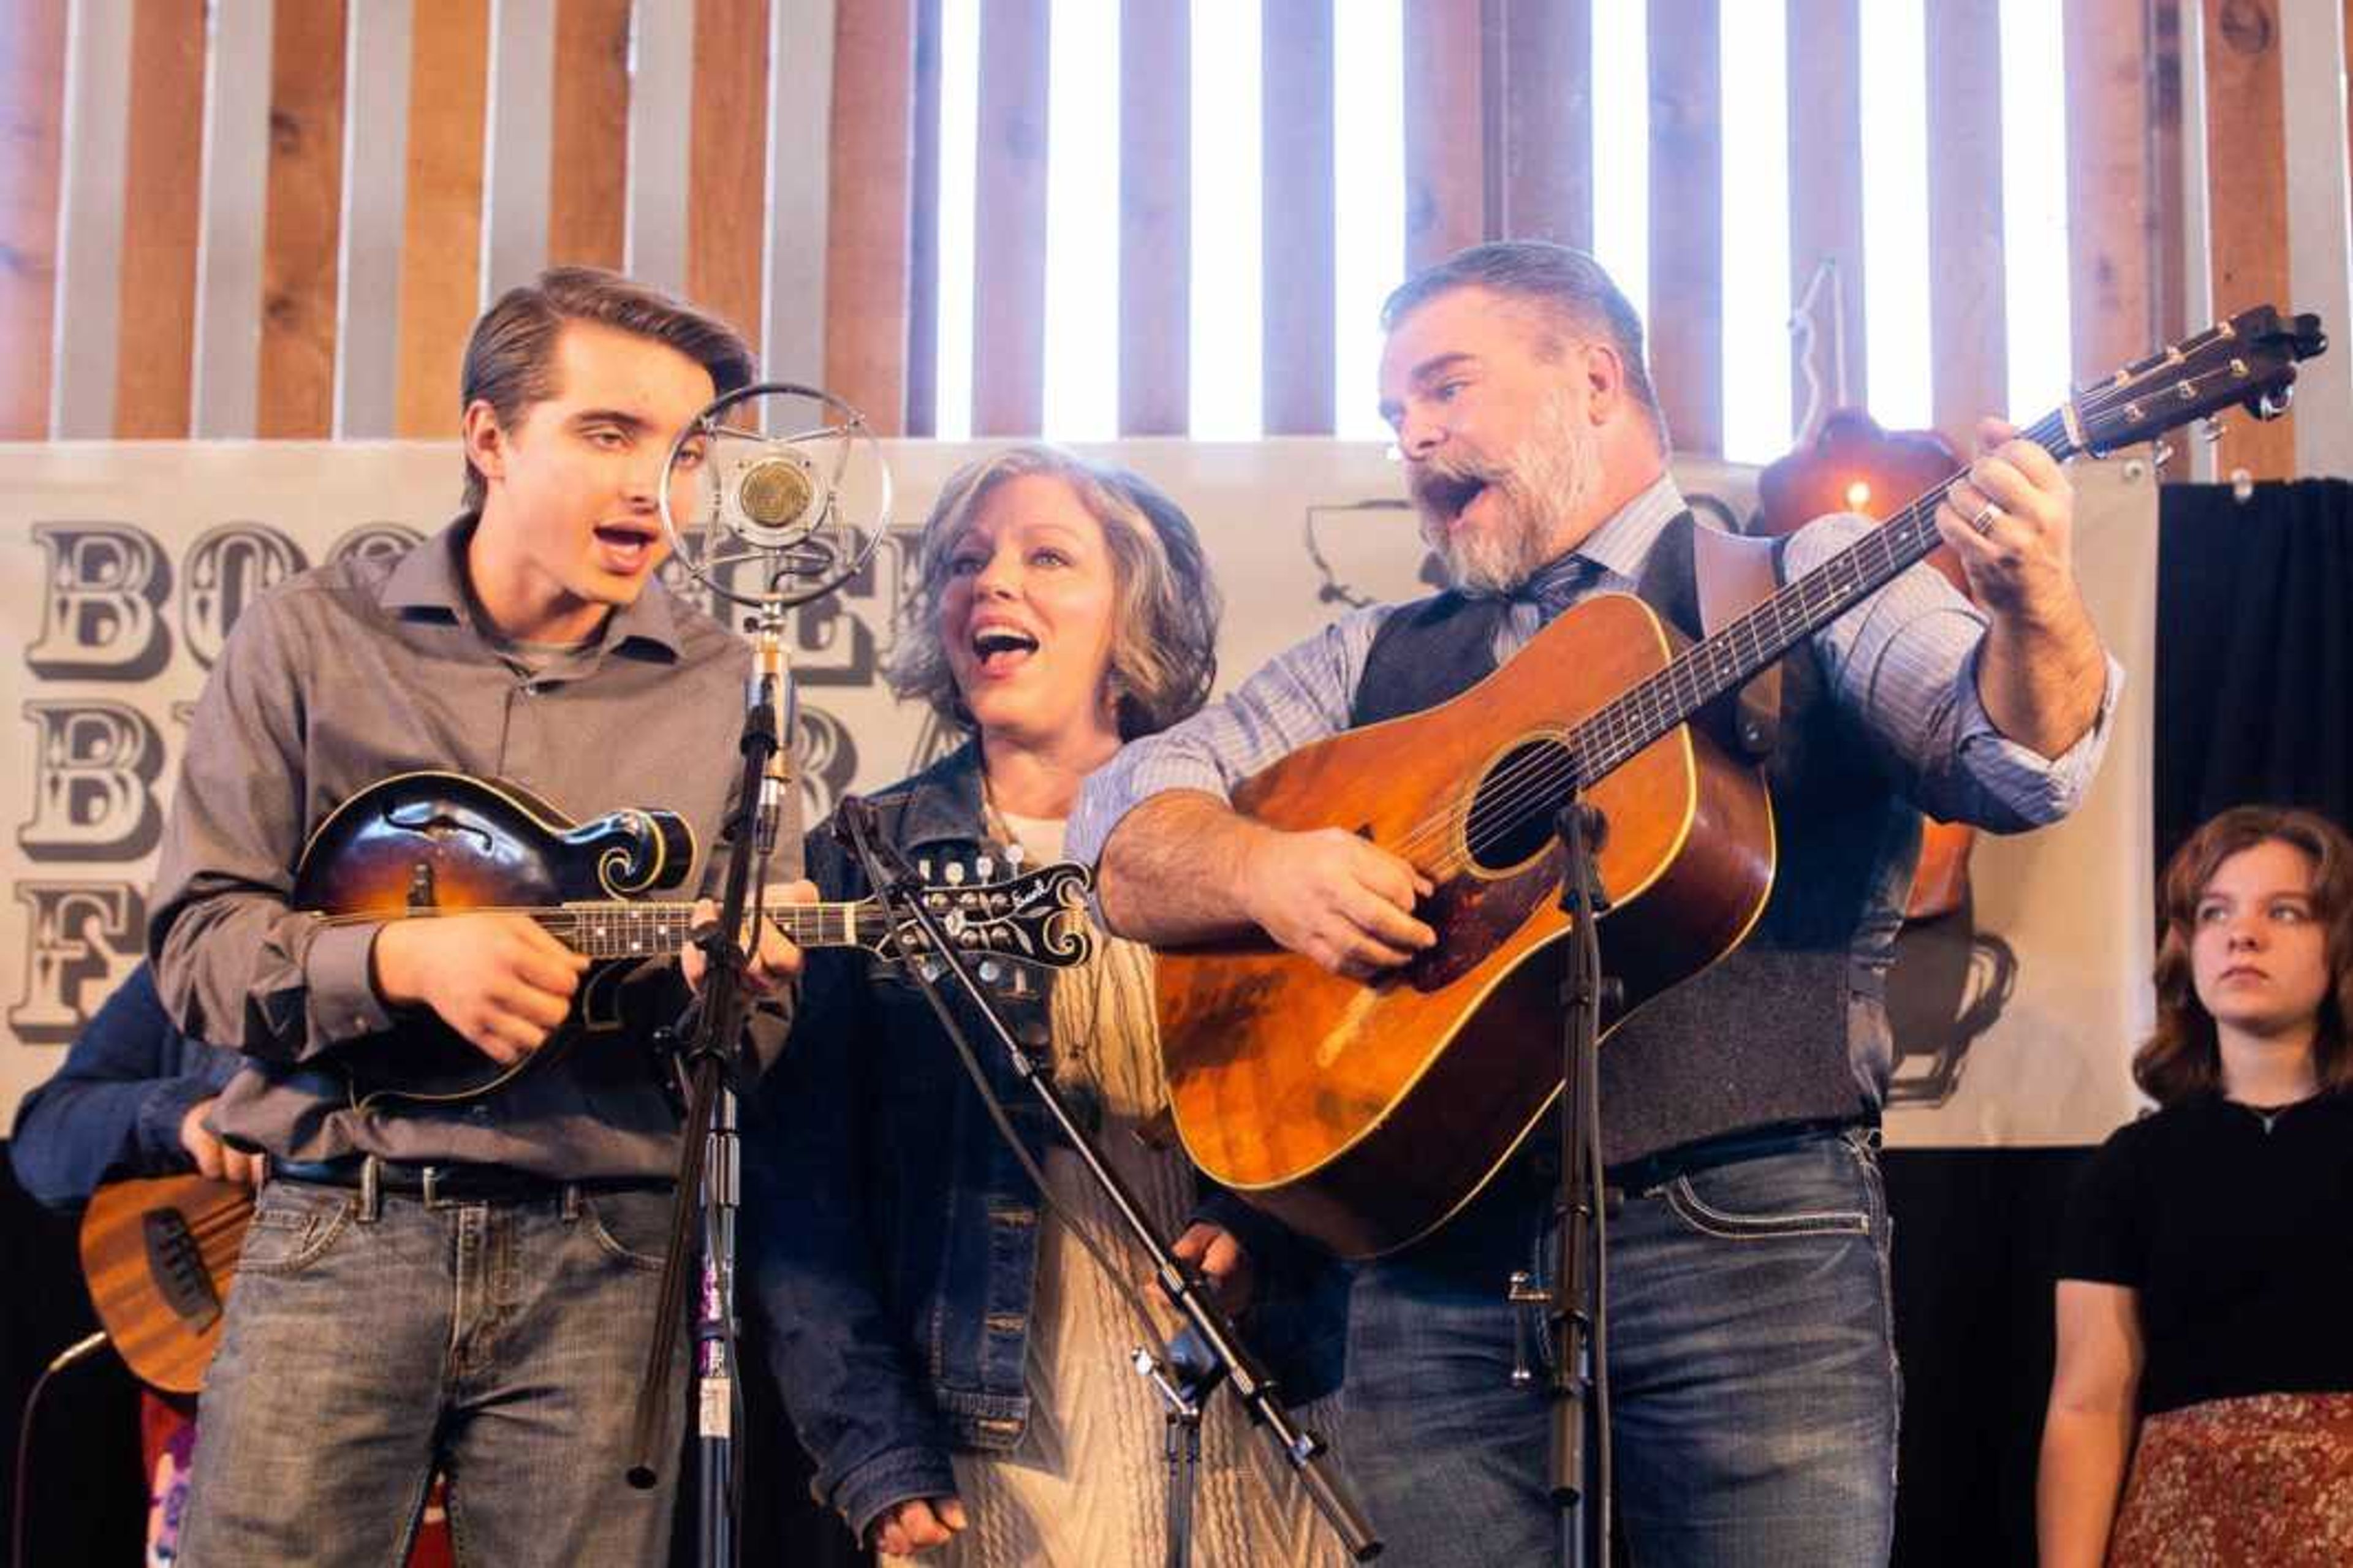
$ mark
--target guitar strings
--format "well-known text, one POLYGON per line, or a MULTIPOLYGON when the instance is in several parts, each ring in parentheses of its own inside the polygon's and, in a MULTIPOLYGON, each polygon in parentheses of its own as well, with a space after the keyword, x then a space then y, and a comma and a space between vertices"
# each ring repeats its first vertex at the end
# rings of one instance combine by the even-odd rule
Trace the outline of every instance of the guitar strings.
MULTIPOLYGON (((1595 784, 1688 721, 1690 711, 1706 704, 1678 701, 1678 686, 1709 684, 1707 676, 1690 681, 1691 671, 1727 651, 1736 638, 1746 635, 1763 647, 1757 627, 1768 620, 1782 633, 1788 610, 1798 609, 1800 622, 1815 616, 1820 588, 1828 585, 1831 603, 1847 592, 1832 581, 1842 570, 1853 573, 1852 589, 1876 573, 1881 578, 1837 612, 1845 613, 1918 560, 1894 563, 1904 531, 1933 531, 1935 510, 1969 473, 1963 467, 1917 496, 1900 512, 1807 575, 1792 582, 1570 727, 1568 745, 1549 735, 1531 734, 1523 743, 1552 746, 1495 771, 1483 789, 1452 799, 1407 830, 1398 852, 1432 878, 1453 876, 1484 850, 1521 834, 1537 810, 1553 810, 1576 784, 1595 784), (1483 799, 1482 831, 1461 830, 1463 848, 1417 859, 1414 852, 1451 838, 1483 799), (1884 559, 1875 569, 1865 563, 1873 545, 1884 559), (1605 763, 1579 779, 1598 755, 1605 763)), ((2070 460, 2084 450, 2069 437, 2062 408, 2022 430, 2023 435, 2070 460)), ((2095 419, 2137 394, 2123 389, 2093 389, 2074 404, 2080 419, 2095 419)), ((1778 658, 1809 632, 1786 638, 1778 658)), ((1735 683, 1726 681, 1709 701, 1735 683)))
MULTIPOLYGON (((1482 800, 1483 831, 1461 830, 1466 853, 1451 850, 1418 863, 1430 876, 1451 876, 1466 867, 1480 852, 1523 832, 1533 815, 1555 809, 1574 784, 1598 783, 1642 750, 1671 734, 1675 725, 1661 723, 1673 709, 1662 689, 1677 684, 1701 659, 1702 650, 1711 650, 1769 610, 1777 621, 1790 604, 1802 606, 1809 595, 1800 585, 1827 579, 1844 553, 1784 588, 1709 638, 1704 639, 1570 727, 1568 740, 1584 745, 1556 742, 1546 750, 1496 770, 1484 786, 1426 816, 1403 837, 1400 852, 1411 861, 1412 851, 1454 837, 1457 827, 1482 800), (1579 780, 1598 754, 1608 762, 1579 780), (1633 738, 1653 729, 1657 732, 1635 745, 1633 738)), ((1876 539, 1883 553, 1893 540, 1887 530, 1925 511, 1926 517, 1965 474, 1957 471, 1910 504, 1903 513, 1849 550, 1857 553, 1876 539)), ((1540 744, 1555 737, 1531 734, 1525 742, 1540 744)))

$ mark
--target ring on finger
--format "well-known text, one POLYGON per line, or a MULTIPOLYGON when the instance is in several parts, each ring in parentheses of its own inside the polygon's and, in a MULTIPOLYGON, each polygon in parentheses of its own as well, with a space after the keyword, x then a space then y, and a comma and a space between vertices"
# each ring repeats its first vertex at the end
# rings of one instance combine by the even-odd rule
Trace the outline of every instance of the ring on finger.
POLYGON ((1981 537, 1988 535, 1995 522, 2003 515, 2001 508, 1994 500, 1987 500, 1981 507, 1968 519, 1969 526, 1981 537))

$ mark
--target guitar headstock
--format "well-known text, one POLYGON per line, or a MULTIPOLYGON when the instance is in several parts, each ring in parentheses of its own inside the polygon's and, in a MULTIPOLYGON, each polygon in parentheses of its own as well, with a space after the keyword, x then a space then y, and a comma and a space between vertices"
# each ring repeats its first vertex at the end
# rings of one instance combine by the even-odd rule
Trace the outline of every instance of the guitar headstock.
MULTIPOLYGON (((988 984, 1006 981, 1014 991, 1025 990, 1027 970, 1071 967, 1085 962, 1095 949, 1084 902, 1092 879, 1089 869, 1077 864, 1060 863, 997 877, 994 862, 983 856, 968 872, 963 865, 949 865, 943 879, 931 880, 929 863, 919 896, 947 937, 974 964, 976 976, 988 984)), ((895 924, 874 947, 886 963, 921 961, 929 943, 922 928, 910 919, 895 924)))
POLYGON ((2259 419, 2275 418, 2288 408, 2298 362, 2324 353, 2327 343, 2318 316, 2308 313, 2285 318, 2272 306, 2261 306, 2245 311, 2079 391, 2070 403, 2070 433, 2083 450, 2095 456, 2153 438, 2174 428, 2237 405, 2259 419))

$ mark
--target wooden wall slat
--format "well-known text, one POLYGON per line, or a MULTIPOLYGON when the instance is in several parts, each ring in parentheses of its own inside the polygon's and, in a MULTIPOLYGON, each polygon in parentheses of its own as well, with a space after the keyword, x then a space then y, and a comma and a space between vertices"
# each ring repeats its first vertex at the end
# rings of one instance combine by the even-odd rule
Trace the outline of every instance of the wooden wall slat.
POLYGON ((905 402, 914 11, 913 0, 858 0, 837 10, 829 159, 825 386, 860 410, 876 434, 896 436, 903 429, 905 402))
POLYGON ((396 434, 410 437, 441 437, 455 432, 463 346, 480 304, 480 261, 489 49, 488 0, 417 0, 414 10, 396 414, 396 434))
POLYGON ((2145 0, 2066 0, 2063 28, 2066 55, 2072 378, 2079 384, 2104 376, 2154 348, 2152 258, 2155 215, 2150 209, 2149 121, 2151 110, 2145 0))
POLYGON ((693 50, 695 88, 691 113, 687 263, 687 296, 735 326, 753 344, 765 341, 763 292, 766 206, 770 0, 696 0, 693 50))
POLYGON ((1482 5, 1479 0, 1403 0, 1407 268, 1409 277, 1486 237, 1482 5))
POLYGON ((1721 57, 1718 0, 1650 0, 1651 162, 1649 353, 1656 387, 1676 452, 1713 456, 1722 453, 1723 329, 1721 57))
POLYGON ((68 0, 16 0, 0 11, 0 342, 12 345, 0 368, 0 440, 38 440, 47 435, 61 183, 68 0))
POLYGON ((553 72, 548 261, 551 266, 575 263, 618 268, 624 258, 628 159, 630 0, 557 0, 553 72))
POLYGON ((338 327, 338 276, 342 207, 347 12, 342 4, 280 5, 272 34, 270 132, 264 245, 256 428, 261 438, 324 438, 332 433, 338 327))
POLYGON ((828 220, 828 126, 834 100, 835 0, 775 0, 771 71, 779 88, 772 91, 768 131, 774 196, 769 211, 768 329, 762 353, 765 374, 804 384, 823 384, 823 363, 828 325, 825 291, 828 220))
MULTIPOLYGON (((1840 404, 1839 368, 1843 358, 1845 404, 1867 408, 1864 254, 1863 250, 1859 0, 1788 0, 1787 29, 1790 239, 1790 299, 1794 310, 1826 259, 1835 264, 1836 309, 1829 281, 1815 303, 1813 360, 1821 379, 1822 415, 1840 404)), ((1793 363, 1793 418, 1804 418, 1810 391, 1803 367, 1793 363)))
POLYGON ((1286 0, 1263 9, 1261 31, 1262 427, 1270 435, 1330 435, 1335 417, 1335 68, 1332 0, 1286 0))
POLYGON ((1500 93, 1502 112, 1500 205, 1494 216, 1494 229, 1500 237, 1548 239, 1589 251, 1593 232, 1591 53, 1591 0, 1501 0, 1500 93))
POLYGON ((907 347, 906 432, 911 437, 935 437, 939 426, 939 312, 941 294, 939 203, 933 195, 940 189, 942 146, 942 58, 944 50, 941 0, 916 0, 912 127, 912 184, 924 197, 911 202, 909 241, 909 295, 907 347))
POLYGON ((133 9, 123 183, 124 222, 121 262, 113 430, 116 438, 185 438, 190 434, 200 181, 192 177, 191 153, 202 145, 206 18, 204 0, 145 0, 133 9))
POLYGON ((1184 435, 1189 424, 1191 195, 1190 137, 1191 49, 1188 9, 1155 0, 1124 0, 1122 19, 1120 430, 1128 435, 1184 435))
MULTIPOLYGON (((2214 313, 2218 320, 2261 302, 2291 307, 2283 71, 2279 52, 2279 17, 2275 0, 2203 0, 2211 279, 2214 313)), ((2287 479, 2296 472, 2293 415, 2265 423, 2237 416, 2226 416, 2216 455, 2219 475, 2226 478, 2242 468, 2257 479, 2287 479)))
POLYGON ((974 433, 978 436, 1031 436, 1040 431, 1043 411, 1050 16, 1049 0, 996 0, 982 8, 976 195, 974 313, 974 433))
POLYGON ((1932 405, 1935 426, 1964 454, 1974 449, 1976 420, 1985 415, 2014 412, 2022 419, 2042 411, 2008 411, 2000 105, 1999 0, 1928 0, 1926 37, 1932 405))

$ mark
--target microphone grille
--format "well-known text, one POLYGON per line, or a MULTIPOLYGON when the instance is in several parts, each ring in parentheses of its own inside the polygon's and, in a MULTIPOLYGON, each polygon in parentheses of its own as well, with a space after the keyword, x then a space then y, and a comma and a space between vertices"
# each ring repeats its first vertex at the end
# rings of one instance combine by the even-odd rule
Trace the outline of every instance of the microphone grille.
POLYGON ((756 526, 785 529, 799 521, 809 506, 815 491, 807 476, 797 464, 782 458, 769 458, 752 464, 743 471, 738 487, 739 504, 745 518, 756 526))

